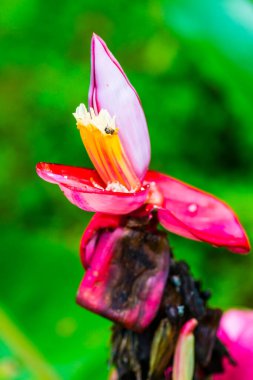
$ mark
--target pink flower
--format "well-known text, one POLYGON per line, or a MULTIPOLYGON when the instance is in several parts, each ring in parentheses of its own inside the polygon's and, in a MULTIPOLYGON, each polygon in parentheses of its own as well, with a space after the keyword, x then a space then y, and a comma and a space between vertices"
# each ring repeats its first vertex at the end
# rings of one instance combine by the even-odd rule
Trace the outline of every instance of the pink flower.
POLYGON ((88 211, 119 215, 128 214, 146 204, 157 210, 160 223, 167 229, 172 232, 187 238, 206 242, 216 246, 225 247, 234 252, 241 253, 249 252, 250 247, 246 234, 233 211, 224 203, 211 195, 166 175, 153 171, 147 171, 150 159, 150 144, 146 121, 138 95, 130 83, 120 65, 100 37, 93 35, 91 48, 92 60, 91 82, 89 92, 89 113, 83 103, 78 107, 74 115, 84 144, 96 170, 46 163, 38 163, 37 168, 38 175, 47 181, 58 185, 70 202, 82 209, 88 211))
POLYGON ((236 365, 232 365, 226 357, 224 360, 224 365, 225 371, 223 374, 215 375, 211 378, 214 380, 249 380, 253 379, 253 311, 229 310, 223 315, 218 333, 218 336, 223 343, 227 348, 231 356, 236 363, 236 365))

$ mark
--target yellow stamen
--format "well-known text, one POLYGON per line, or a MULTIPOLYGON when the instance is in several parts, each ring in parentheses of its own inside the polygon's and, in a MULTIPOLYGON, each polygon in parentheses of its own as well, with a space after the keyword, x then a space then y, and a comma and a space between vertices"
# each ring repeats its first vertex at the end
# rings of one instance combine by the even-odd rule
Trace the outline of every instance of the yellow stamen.
POLYGON ((79 129, 82 140, 89 156, 100 176, 107 186, 105 189, 115 191, 134 191, 140 188, 141 184, 133 169, 131 163, 126 155, 119 136, 115 123, 115 118, 112 118, 106 110, 101 110, 98 115, 95 115, 94 110, 91 108, 89 113, 82 103, 77 109, 74 115, 77 121, 77 128, 79 129))

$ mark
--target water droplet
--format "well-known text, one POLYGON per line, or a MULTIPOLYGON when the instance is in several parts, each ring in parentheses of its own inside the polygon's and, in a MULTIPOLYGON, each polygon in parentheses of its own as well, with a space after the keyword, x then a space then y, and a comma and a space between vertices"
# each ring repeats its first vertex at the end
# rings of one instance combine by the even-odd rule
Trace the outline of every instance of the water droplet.
POLYGON ((190 205, 189 203, 188 210, 191 214, 196 214, 198 209, 198 208, 197 204, 193 203, 191 203, 190 205))

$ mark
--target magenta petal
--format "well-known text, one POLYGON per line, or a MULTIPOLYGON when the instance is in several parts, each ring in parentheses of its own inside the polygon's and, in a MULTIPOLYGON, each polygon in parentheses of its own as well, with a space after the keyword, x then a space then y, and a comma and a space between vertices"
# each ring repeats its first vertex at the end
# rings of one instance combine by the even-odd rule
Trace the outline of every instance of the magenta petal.
POLYGON ((57 164, 39 163, 37 166, 37 172, 40 177, 49 182, 58 184, 64 194, 71 203, 84 210, 89 211, 116 214, 127 214, 139 208, 145 201, 147 197, 148 189, 143 189, 133 193, 123 193, 103 190, 103 183, 95 170, 57 164))
POLYGON ((129 160, 130 160, 134 170, 139 179, 142 180, 147 170, 150 159, 150 144, 148 131, 146 121, 139 98, 135 90, 130 83, 119 63, 111 53, 104 42, 100 37, 93 35, 92 40, 91 54, 92 58, 91 80, 89 92, 89 106, 94 108, 97 113, 102 109, 106 109, 112 116, 116 116, 116 124, 119 129, 119 135, 124 148, 129 160))
MULTIPOLYGON (((110 228, 104 228, 97 231, 97 223, 101 217, 99 215, 88 228, 95 227, 95 234, 90 230, 82 241, 81 247, 85 257, 85 264, 88 268, 79 288, 77 296, 77 302, 82 306, 94 312, 119 323, 130 329, 140 331, 147 327, 154 318, 159 308, 168 273, 169 259, 169 254, 166 240, 163 235, 158 234, 156 239, 152 234, 152 239, 148 236, 144 238, 143 231, 124 227, 110 228), (154 242, 157 238, 157 246, 154 251, 154 242), (86 237, 90 235, 90 240, 86 237), (83 245, 86 241, 86 247, 83 245)), ((107 217, 106 215, 104 221, 101 219, 103 225, 107 217)))
POLYGON ((48 182, 54 183, 60 185, 64 185, 69 187, 82 188, 82 190, 93 191, 100 191, 104 188, 104 184, 98 174, 94 169, 90 169, 78 167, 59 164, 56 164, 41 162, 36 165, 37 174, 43 179, 48 182))
POLYGON ((218 246, 225 247, 234 252, 239 253, 247 253, 250 249, 249 241, 246 234, 237 217, 231 208, 223 202, 210 194, 207 193, 166 175, 156 172, 149 171, 144 180, 150 183, 155 183, 157 189, 163 196, 163 202, 157 205, 160 223, 167 229, 172 232, 190 239, 199 240, 218 246))
POLYGON ((82 237, 80 245, 80 250, 81 260, 85 269, 90 265, 91 260, 92 256, 95 252, 95 245, 98 237, 97 233, 99 229, 105 229, 103 228, 112 229, 116 229, 120 224, 122 218, 118 215, 112 215, 108 214, 96 213, 92 218, 90 222, 86 228, 82 237))
POLYGON ((87 211, 116 214, 127 214, 137 209, 144 203, 147 196, 147 190, 139 191, 135 193, 120 193, 105 191, 87 192, 80 189, 76 189, 67 187, 62 185, 60 187, 64 194, 71 203, 84 210, 87 211))
POLYGON ((234 367, 226 358, 224 361, 225 373, 213 376, 212 380, 248 380, 253 379, 253 311, 229 310, 223 315, 218 333, 218 336, 227 348, 231 356, 237 364, 234 367))

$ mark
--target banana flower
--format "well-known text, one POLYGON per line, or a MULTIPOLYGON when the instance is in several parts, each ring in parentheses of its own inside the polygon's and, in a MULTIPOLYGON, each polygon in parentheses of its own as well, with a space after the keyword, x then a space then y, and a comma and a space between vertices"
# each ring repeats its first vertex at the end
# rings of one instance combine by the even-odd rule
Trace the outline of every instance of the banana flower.
MULTIPOLYGON (((114 303, 112 297, 115 285, 111 279, 118 278, 115 273, 123 271, 122 260, 115 260, 118 250, 118 241, 124 241, 135 233, 124 220, 124 215, 140 215, 145 211, 148 216, 154 209, 161 225, 171 232, 187 238, 208 243, 218 247, 224 247, 236 253, 245 253, 249 251, 249 242, 245 232, 233 210, 223 202, 209 194, 164 174, 148 169, 150 160, 150 143, 146 120, 138 95, 118 62, 100 37, 93 35, 91 45, 91 79, 89 93, 88 110, 83 103, 78 106, 74 114, 81 138, 95 169, 90 169, 42 162, 37 165, 37 172, 40 177, 47 181, 58 185, 69 201, 83 210, 97 213, 84 234, 81 245, 81 253, 83 264, 87 271, 79 289, 77 299, 81 305, 112 319, 124 324, 129 328, 143 329, 151 322, 157 312, 167 278, 169 265, 169 250, 161 236, 155 233, 160 256, 156 258, 154 250, 148 246, 142 261, 143 271, 138 283, 132 290, 140 289, 136 301, 133 301, 136 294, 122 290, 114 303), (116 304, 120 299, 122 304, 116 304)), ((137 241, 144 232, 139 230, 137 241)), ((134 254, 137 263, 140 257, 134 254)), ((133 272, 139 273, 137 266, 133 272)))

